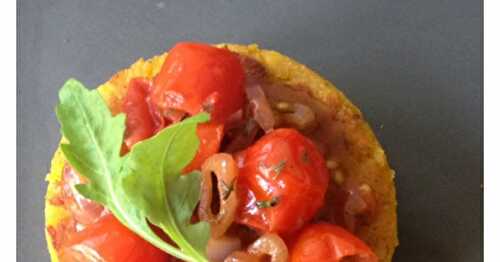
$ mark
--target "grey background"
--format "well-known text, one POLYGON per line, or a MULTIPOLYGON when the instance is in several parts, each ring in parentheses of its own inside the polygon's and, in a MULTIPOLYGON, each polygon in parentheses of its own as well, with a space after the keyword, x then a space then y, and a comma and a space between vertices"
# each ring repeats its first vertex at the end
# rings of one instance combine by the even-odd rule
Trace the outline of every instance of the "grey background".
POLYGON ((483 237, 483 193, 482 142, 483 54, 482 1, 460 0, 370 0, 288 1, 284 0, 254 1, 219 0, 213 1, 151 1, 27 0, 18 2, 18 81, 17 98, 18 136, 17 257, 19 261, 48 261, 43 232, 43 197, 46 187, 44 180, 60 135, 53 110, 59 88, 67 78, 74 77, 91 87, 104 82, 115 72, 129 65, 141 56, 148 57, 164 51, 180 40, 247 43, 258 42, 262 47, 275 49, 298 59, 331 80, 361 108, 386 150, 391 164, 397 172, 397 182, 400 243, 394 261, 482 261, 483 237))

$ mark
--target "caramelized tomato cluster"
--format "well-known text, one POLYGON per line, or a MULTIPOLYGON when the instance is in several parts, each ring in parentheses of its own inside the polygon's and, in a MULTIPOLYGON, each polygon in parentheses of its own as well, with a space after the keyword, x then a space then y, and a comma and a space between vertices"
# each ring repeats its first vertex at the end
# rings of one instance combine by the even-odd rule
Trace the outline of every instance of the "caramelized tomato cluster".
MULTIPOLYGON (((237 181, 239 203, 235 221, 260 233, 276 233, 289 241, 290 261, 338 261, 347 257, 358 257, 367 261, 377 261, 376 257, 363 242, 342 228, 331 224, 315 224, 310 222, 323 205, 330 177, 323 157, 313 142, 294 129, 283 128, 269 131, 249 147, 234 154, 239 170, 237 181)), ((207 158, 219 151, 224 137, 225 127, 245 109, 245 71, 238 56, 226 49, 195 43, 179 43, 171 50, 157 76, 153 79, 136 78, 129 82, 128 91, 123 104, 123 110, 127 117, 125 138, 122 153, 126 153, 137 143, 152 136, 162 129, 186 116, 204 112, 210 113, 212 121, 198 126, 197 133, 201 142, 197 154, 185 171, 199 169, 207 158)), ((62 261, 82 260, 86 256, 95 255, 106 262, 125 261, 169 261, 170 257, 130 231, 111 215, 94 206, 100 212, 84 224, 80 223, 56 246, 62 261)), ((81 213, 85 206, 74 208, 78 196, 69 190, 62 201, 73 214, 81 213)), ((67 180, 63 187, 72 186, 67 180)))

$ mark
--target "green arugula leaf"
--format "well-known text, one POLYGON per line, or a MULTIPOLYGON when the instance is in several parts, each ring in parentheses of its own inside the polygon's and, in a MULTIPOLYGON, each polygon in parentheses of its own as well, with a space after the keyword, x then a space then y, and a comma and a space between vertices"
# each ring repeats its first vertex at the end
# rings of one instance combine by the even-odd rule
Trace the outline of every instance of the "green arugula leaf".
POLYGON ((90 179, 92 183, 88 185, 80 187, 85 196, 101 203, 107 206, 108 195, 110 195, 107 184, 112 181, 106 181, 114 176, 116 171, 120 169, 121 161, 119 154, 125 128, 125 119, 124 115, 120 115, 113 117, 104 103, 100 95, 96 91, 90 92, 80 83, 75 79, 68 80, 60 91, 59 96, 60 102, 56 109, 56 113, 61 125, 62 135, 69 140, 71 144, 62 144, 61 148, 66 158, 76 170, 90 179), (91 193, 92 191, 92 196, 86 195, 91 193))
POLYGON ((133 147, 125 164, 127 174, 124 183, 124 187, 130 200, 138 207, 143 216, 147 217, 149 221, 164 230, 183 251, 201 261, 205 256, 205 250, 209 235, 209 225, 203 221, 191 226, 189 222, 200 197, 200 172, 194 172, 180 177, 182 169, 189 164, 195 155, 199 144, 196 133, 196 127, 198 123, 208 121, 208 114, 203 114, 191 118, 166 129, 153 138, 140 142, 133 147), (144 188, 149 189, 144 193, 144 188))
POLYGON ((125 116, 121 114, 113 117, 97 90, 89 91, 78 81, 71 79, 65 83, 59 94, 60 102, 56 109, 56 113, 61 125, 62 134, 69 142, 60 146, 68 161, 78 172, 89 180, 89 184, 77 185, 78 191, 84 196, 105 205, 122 223, 152 244, 178 258, 187 261, 206 261, 205 249, 209 234, 209 226, 205 223, 189 224, 190 217, 199 199, 200 185, 200 175, 195 173, 180 177, 181 170, 193 159, 199 144, 196 134, 197 124, 208 120, 208 114, 200 114, 163 130, 154 137, 137 144, 127 156, 119 157, 125 129, 125 116), (165 242, 153 232, 148 222, 152 223, 165 231, 181 250, 165 242))

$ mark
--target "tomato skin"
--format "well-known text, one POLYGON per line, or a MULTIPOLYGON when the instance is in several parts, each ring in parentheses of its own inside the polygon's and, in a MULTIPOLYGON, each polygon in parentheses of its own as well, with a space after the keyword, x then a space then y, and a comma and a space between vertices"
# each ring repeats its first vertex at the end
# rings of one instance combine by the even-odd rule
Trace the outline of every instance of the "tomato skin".
POLYGON ((200 140, 200 144, 197 153, 194 158, 191 162, 184 170, 185 173, 190 172, 194 170, 200 169, 204 161, 209 157, 219 151, 220 144, 223 136, 224 126, 219 124, 209 123, 204 124, 199 124, 197 127, 197 135, 200 140))
POLYGON ((187 42, 182 42, 175 45, 170 51, 160 71, 154 80, 154 87, 152 98, 153 103, 165 114, 169 109, 180 110, 192 115, 205 111, 211 113, 213 123, 222 123, 232 114, 243 107, 244 99, 244 81, 245 77, 243 68, 237 56, 228 50, 211 46, 206 44, 187 42))
POLYGON ((263 232, 272 232, 288 234, 298 230, 313 217, 316 212, 322 205, 329 179, 328 172, 323 158, 313 143, 294 129, 277 129, 264 136, 253 145, 243 152, 237 155, 237 159, 240 169, 238 180, 240 205, 237 214, 236 221, 254 228, 263 232), (267 204, 263 208, 262 203, 267 204))
POLYGON ((378 261, 377 257, 372 251, 364 242, 341 227, 331 224, 321 223, 307 226, 299 235, 292 248, 291 255, 291 262, 306 262, 310 261, 321 262, 339 262, 348 257, 352 257, 353 261, 372 262, 378 261))
MULTIPOLYGON (((129 151, 134 144, 152 136, 165 127, 168 122, 160 114, 154 105, 151 104, 151 97, 150 93, 152 89, 152 81, 141 78, 135 78, 130 81, 127 93, 123 105, 123 109, 126 116, 126 129, 124 142, 126 147, 123 151, 124 154, 129 151)), ((209 123, 205 124, 200 124, 197 128, 197 134, 200 140, 200 146, 196 155, 192 162, 185 168, 185 172, 189 172, 200 168, 204 160, 213 154, 217 153, 222 139, 224 128, 222 124, 209 123)))
POLYGON ((152 245, 121 224, 113 215, 110 214, 103 217, 97 222, 80 231, 76 232, 65 241, 59 251, 60 261, 84 261, 90 257, 98 257, 107 262, 138 262, 142 261, 161 262, 165 262, 170 260, 170 256, 152 245), (82 252, 85 249, 90 251, 82 252))
POLYGON ((129 149, 136 143, 152 136, 164 127, 165 127, 165 122, 164 120, 150 103, 150 99, 149 95, 152 88, 152 81, 142 78, 136 78, 131 80, 130 80, 126 96, 123 105, 123 110, 126 115, 126 130, 124 142, 128 149, 129 149))

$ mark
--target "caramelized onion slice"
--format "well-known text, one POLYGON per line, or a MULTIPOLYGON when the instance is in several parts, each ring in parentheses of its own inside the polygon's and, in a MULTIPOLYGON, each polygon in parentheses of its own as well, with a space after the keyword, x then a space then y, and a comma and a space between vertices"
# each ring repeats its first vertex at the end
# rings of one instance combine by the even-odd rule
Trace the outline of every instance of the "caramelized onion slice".
POLYGON ((236 179, 238 175, 238 169, 236 163, 231 155, 226 153, 218 153, 208 158, 204 163, 202 167, 201 190, 201 196, 198 211, 199 218, 210 223, 211 227, 211 237, 215 238, 222 237, 234 220, 237 208, 236 179), (217 181, 217 189, 220 206, 218 214, 214 214, 211 208, 213 199, 212 190, 212 174, 215 174, 217 181))
POLYGON ((249 118, 239 129, 233 130, 225 134, 231 136, 231 140, 224 149, 224 152, 234 153, 245 149, 255 142, 257 134, 259 130, 259 127, 255 120, 249 118))
POLYGON ((288 259, 288 250, 286 245, 282 239, 276 234, 272 233, 268 233, 263 235, 252 244, 247 249, 250 254, 260 256, 265 255, 269 255, 271 258, 271 262, 286 262, 288 259))
POLYGON ((220 262, 225 261, 226 256, 227 257, 235 251, 241 249, 241 240, 237 237, 229 236, 225 235, 218 238, 210 238, 207 245, 206 249, 208 258, 210 262, 220 262))
POLYGON ((234 252, 223 261, 226 262, 253 262, 260 261, 261 257, 268 256, 271 258, 270 262, 286 262, 288 259, 288 250, 286 245, 282 239, 276 234, 272 233, 266 233, 258 239, 247 248, 247 252, 238 251, 234 252))
POLYGON ((236 251, 234 252, 223 261, 226 262, 260 262, 260 257, 258 256, 252 255, 246 252, 242 251, 236 251))
POLYGON ((311 129, 315 127, 317 123, 315 114, 313 110, 308 106, 298 103, 294 103, 280 102, 274 105, 274 106, 278 112, 283 113, 280 116, 281 121, 296 128, 300 130, 304 130, 311 129))
POLYGON ((65 208, 70 211, 73 218, 78 224, 85 226, 93 223, 103 216, 110 212, 99 204, 82 196, 76 189, 75 186, 79 184, 83 184, 87 183, 87 179, 79 174, 71 167, 69 165, 65 165, 61 182, 61 194, 60 199, 65 208))
POLYGON ((260 84, 256 84, 248 85, 247 83, 246 90, 246 94, 248 98, 252 116, 262 129, 267 132, 273 129, 275 125, 275 121, 273 112, 264 92, 260 84))
POLYGON ((347 197, 344 208, 344 219, 347 227, 351 232, 355 232, 358 225, 363 223, 370 219, 374 215, 376 206, 376 199, 374 193, 372 189, 369 185, 365 184, 360 185, 355 183, 348 182, 345 187, 347 193, 347 197))

